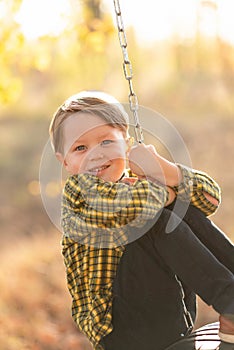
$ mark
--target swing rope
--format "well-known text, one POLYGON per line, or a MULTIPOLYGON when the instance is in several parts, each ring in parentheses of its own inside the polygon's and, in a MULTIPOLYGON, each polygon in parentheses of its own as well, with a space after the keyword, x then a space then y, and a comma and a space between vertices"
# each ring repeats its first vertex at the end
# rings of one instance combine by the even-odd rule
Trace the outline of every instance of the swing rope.
POLYGON ((115 13, 118 32, 119 41, 123 56, 123 69, 125 78, 128 82, 129 90, 129 94, 128 98, 129 98, 130 109, 133 113, 135 125, 135 134, 137 142, 142 143, 144 139, 143 136, 142 128, 139 121, 138 109, 139 109, 138 101, 136 93, 134 92, 132 79, 133 75, 132 65, 128 55, 127 45, 127 39, 123 21, 119 0, 113 0, 114 4, 115 13))

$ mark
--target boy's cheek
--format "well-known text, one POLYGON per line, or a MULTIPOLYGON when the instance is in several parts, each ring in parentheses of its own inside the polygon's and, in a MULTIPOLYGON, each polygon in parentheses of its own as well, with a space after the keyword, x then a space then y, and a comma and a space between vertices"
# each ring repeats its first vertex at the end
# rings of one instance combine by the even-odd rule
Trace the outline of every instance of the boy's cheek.
POLYGON ((80 166, 79 162, 72 158, 68 156, 68 157, 65 158, 63 164, 64 167, 69 174, 72 175, 78 174, 80 170, 80 166))
POLYGON ((122 158, 120 159, 126 159, 127 157, 127 153, 125 148, 123 146, 120 150, 120 148, 113 149, 108 152, 107 153, 108 158, 112 160, 118 159, 122 158))

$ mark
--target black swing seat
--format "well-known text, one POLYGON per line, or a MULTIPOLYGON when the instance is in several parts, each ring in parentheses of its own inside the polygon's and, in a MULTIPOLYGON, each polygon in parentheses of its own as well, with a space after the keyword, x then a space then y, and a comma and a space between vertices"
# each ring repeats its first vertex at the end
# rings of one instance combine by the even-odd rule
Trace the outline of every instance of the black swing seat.
POLYGON ((180 340, 166 348, 165 350, 234 350, 234 344, 232 344, 220 341, 218 334, 219 330, 219 322, 215 322, 204 326, 196 330, 189 335, 180 340))

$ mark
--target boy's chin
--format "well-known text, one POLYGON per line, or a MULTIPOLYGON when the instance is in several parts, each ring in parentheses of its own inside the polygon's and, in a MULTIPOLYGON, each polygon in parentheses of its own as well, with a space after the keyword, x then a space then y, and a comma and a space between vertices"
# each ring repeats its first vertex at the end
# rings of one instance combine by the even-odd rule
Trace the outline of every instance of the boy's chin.
POLYGON ((97 174, 96 176, 100 179, 107 182, 116 182, 119 180, 114 176, 113 176, 105 174, 97 174))
POLYGON ((107 182, 116 182, 120 180, 115 178, 117 177, 116 176, 108 174, 101 174, 97 172, 83 171, 84 172, 80 172, 72 174, 70 174, 76 176, 74 175, 85 174, 95 176, 100 179, 107 182))

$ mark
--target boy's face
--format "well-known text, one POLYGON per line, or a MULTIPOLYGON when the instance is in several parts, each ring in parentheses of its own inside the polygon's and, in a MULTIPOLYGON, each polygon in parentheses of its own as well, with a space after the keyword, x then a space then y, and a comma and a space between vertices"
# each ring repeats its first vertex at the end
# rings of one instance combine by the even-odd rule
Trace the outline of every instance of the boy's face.
POLYGON ((59 153, 56 154, 57 158, 63 163, 66 169, 71 175, 83 173, 87 173, 95 175, 106 181, 116 182, 120 179, 126 166, 126 155, 128 148, 127 142, 124 137, 123 132, 119 129, 105 123, 106 122, 96 115, 78 113, 65 120, 63 127, 64 151, 64 156, 59 153))

